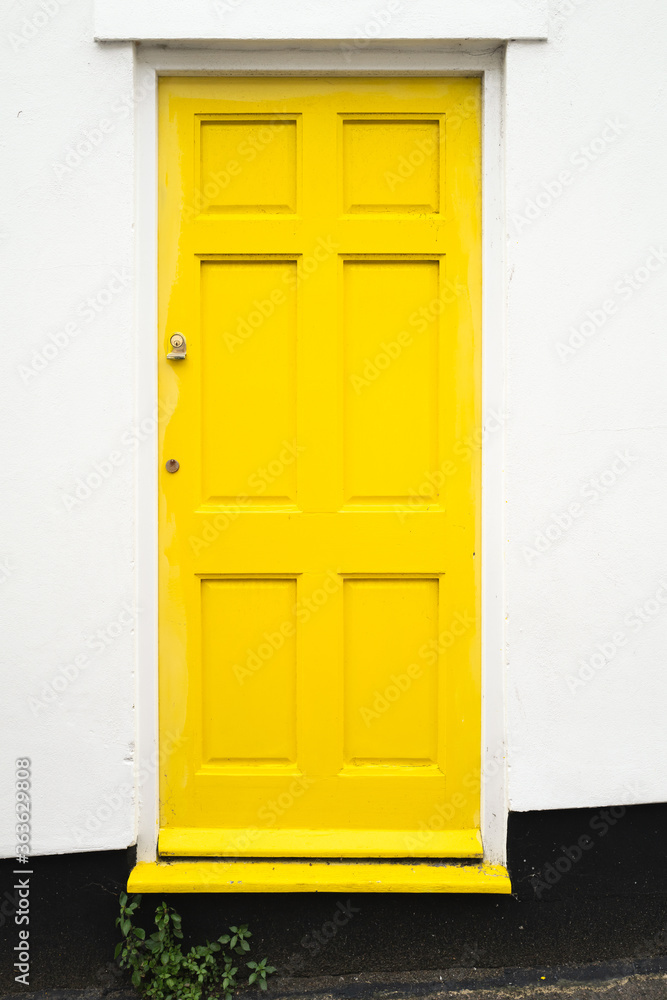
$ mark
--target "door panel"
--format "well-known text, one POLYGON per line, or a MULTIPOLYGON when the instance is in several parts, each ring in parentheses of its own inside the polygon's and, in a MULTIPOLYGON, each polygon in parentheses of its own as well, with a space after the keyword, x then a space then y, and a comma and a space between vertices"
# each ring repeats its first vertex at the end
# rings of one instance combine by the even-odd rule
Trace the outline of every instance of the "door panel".
POLYGON ((438 299, 439 260, 400 260, 362 261, 346 260, 343 265, 344 379, 346 391, 345 438, 345 489, 347 502, 399 503, 407 501, 415 484, 420 484, 426 472, 432 472, 437 462, 438 416, 438 325, 435 317, 424 320, 418 337, 413 336, 409 320, 438 299))
POLYGON ((274 469, 270 479, 252 475, 281 451, 285 442, 295 442, 297 433, 296 392, 296 261, 230 261, 220 260, 201 262, 202 458, 202 499, 207 503, 224 504, 240 496, 296 503, 296 462, 274 469), (248 419, 249 400, 252 406, 252 419, 248 419))
POLYGON ((479 521, 480 286, 481 282, 479 81, 474 79, 254 79, 161 79, 159 109, 159 396, 168 419, 160 427, 160 731, 175 748, 161 768, 159 852, 182 856, 479 857, 480 682, 479 521), (178 330, 187 338, 186 360, 167 360, 169 337, 178 330), (164 470, 170 457, 181 463, 175 475, 164 470))
POLYGON ((204 751, 201 763, 232 767, 240 763, 250 766, 260 763, 283 764, 296 760, 295 696, 296 688, 296 650, 294 620, 296 597, 295 580, 216 579, 202 581, 202 619, 203 731, 204 751), (247 652, 256 641, 258 627, 266 630, 267 639, 251 657, 247 652))
POLYGON ((345 689, 345 759, 351 765, 437 765, 437 736, 438 716, 436 672, 408 668, 416 662, 415 649, 437 640, 438 579, 398 579, 347 580, 344 585, 345 689))

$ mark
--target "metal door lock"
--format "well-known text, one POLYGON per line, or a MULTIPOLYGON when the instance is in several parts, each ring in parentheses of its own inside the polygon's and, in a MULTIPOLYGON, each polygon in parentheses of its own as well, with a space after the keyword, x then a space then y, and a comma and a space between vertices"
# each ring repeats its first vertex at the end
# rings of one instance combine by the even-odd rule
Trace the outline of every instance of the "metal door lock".
POLYGON ((170 339, 170 343, 173 349, 167 356, 167 359, 174 360, 183 360, 186 356, 186 344, 185 337, 180 333, 174 333, 170 339))

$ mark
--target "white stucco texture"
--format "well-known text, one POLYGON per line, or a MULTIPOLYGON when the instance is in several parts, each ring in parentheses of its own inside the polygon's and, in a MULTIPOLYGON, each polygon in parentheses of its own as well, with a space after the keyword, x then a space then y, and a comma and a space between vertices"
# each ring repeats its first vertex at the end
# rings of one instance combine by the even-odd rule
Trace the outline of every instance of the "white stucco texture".
POLYGON ((664 709, 667 702, 667 523, 665 516, 667 425, 666 363, 667 269, 667 151, 663 123, 667 118, 664 53, 667 42, 667 10, 656 0, 640 0, 629 8, 602 0, 561 1, 553 5, 549 44, 516 43, 508 46, 506 110, 508 289, 507 557, 506 561, 509 776, 510 807, 521 810, 657 801, 667 798, 667 729, 664 709))
MULTIPOLYGON (((505 558, 507 729, 510 806, 522 810, 648 802, 667 798, 667 669, 667 462, 667 201, 666 84, 667 12, 661 0, 636 0, 631 6, 600 0, 552 0, 549 41, 512 41, 507 45, 505 127, 507 223, 507 414, 505 433, 505 558)), ((133 46, 93 40, 116 14, 138 21, 163 5, 101 2, 94 26, 92 0, 33 0, 5 11, 0 172, 5 196, 0 226, 3 292, 4 503, 0 534, 1 651, 5 688, 0 704, 0 801, 11 803, 16 756, 33 760, 34 853, 123 848, 135 840, 136 822, 132 786, 140 772, 150 785, 150 762, 135 760, 135 681, 138 669, 133 626, 143 611, 135 600, 135 465, 150 407, 135 409, 135 337, 133 318, 134 160, 133 46)), ((301 2, 252 24, 268 38, 279 22, 285 37, 346 38, 384 5, 301 2)), ((210 3, 219 38, 246 38, 255 0, 232 1, 222 21, 210 3)), ((404 38, 433 37, 422 28, 436 7, 423 1, 398 10, 390 31, 404 38)), ((530 21, 539 35, 540 4, 515 0, 497 7, 530 21)), ((0 809, 0 851, 14 854, 13 813, 0 809)), ((474 6, 491 17, 492 0, 474 6)))
POLYGON ((548 29, 547 0, 386 0, 293 0, 288 4, 278 4, 271 0, 211 0, 195 4, 184 4, 179 0, 95 0, 95 33, 98 40, 207 40, 374 39, 496 39, 545 37, 548 29))
POLYGON ((0 591, 3 608, 0 642, 5 690, 0 702, 0 840, 4 854, 14 853, 14 758, 32 759, 33 851, 39 853, 126 846, 134 839, 135 821, 131 790, 107 805, 122 785, 133 783, 134 697, 133 454, 121 438, 134 422, 132 300, 133 194, 132 48, 94 44, 91 5, 74 0, 64 5, 37 1, 3 11, 1 163, 3 198, 1 229, 4 340, 2 374, 3 427, 3 515, 0 527, 0 591), (116 465, 108 459, 113 452, 121 453, 116 465))

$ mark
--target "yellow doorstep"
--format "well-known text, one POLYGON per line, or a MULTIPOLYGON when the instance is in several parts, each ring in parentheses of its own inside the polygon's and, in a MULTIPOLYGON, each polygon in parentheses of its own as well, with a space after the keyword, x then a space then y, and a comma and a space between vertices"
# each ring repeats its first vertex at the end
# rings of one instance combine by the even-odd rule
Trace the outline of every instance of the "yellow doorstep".
POLYGON ((507 870, 502 866, 483 864, 443 864, 439 865, 360 862, 355 864, 317 862, 240 862, 210 861, 139 863, 131 872, 127 891, 139 893, 182 892, 388 892, 490 893, 511 894, 511 885, 507 870))

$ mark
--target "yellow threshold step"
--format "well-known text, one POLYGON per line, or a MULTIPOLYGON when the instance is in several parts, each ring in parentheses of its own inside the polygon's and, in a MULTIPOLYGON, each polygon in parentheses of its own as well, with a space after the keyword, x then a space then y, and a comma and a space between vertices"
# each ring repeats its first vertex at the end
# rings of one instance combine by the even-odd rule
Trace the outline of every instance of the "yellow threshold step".
POLYGON ((231 861, 225 860, 171 861, 139 862, 129 876, 128 891, 133 893, 184 892, 330 892, 494 893, 511 894, 511 884, 506 868, 499 865, 479 864, 401 863, 301 861, 231 861))
POLYGON ((363 829, 342 830, 338 829, 238 829, 179 827, 165 827, 159 831, 158 852, 160 856, 211 858, 236 858, 240 855, 253 858, 363 858, 405 858, 434 857, 452 859, 483 859, 483 848, 481 834, 477 828, 457 830, 429 831, 429 838, 424 838, 420 831, 363 829))

